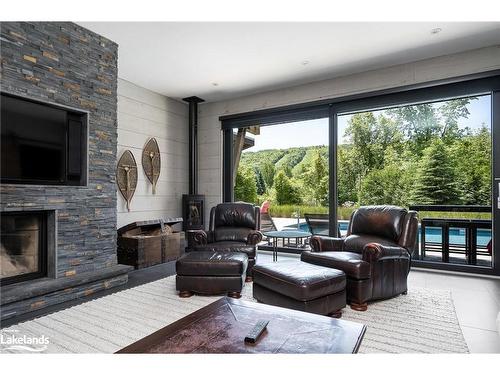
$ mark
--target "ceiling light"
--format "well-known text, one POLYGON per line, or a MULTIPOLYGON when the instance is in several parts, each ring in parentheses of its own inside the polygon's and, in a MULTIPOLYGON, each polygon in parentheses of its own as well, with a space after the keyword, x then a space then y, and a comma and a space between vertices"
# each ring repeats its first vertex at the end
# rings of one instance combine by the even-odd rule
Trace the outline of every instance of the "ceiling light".
POLYGON ((436 28, 432 29, 430 33, 433 34, 437 34, 441 32, 443 30, 440 28, 436 28))
POLYGON ((309 61, 308 60, 304 60, 304 62, 303 60, 301 64, 304 66, 308 65, 309 63, 309 61))

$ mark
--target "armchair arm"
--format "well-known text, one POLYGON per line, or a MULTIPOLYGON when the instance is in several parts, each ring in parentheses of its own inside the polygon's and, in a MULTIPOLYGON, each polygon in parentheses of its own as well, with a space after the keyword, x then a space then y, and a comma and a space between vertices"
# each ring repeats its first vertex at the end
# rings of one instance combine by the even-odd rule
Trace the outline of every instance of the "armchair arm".
POLYGON ((377 243, 369 243, 364 246, 362 256, 363 261, 372 262, 387 260, 392 259, 410 259, 410 256, 407 250, 403 247, 395 245, 396 246, 390 246, 384 245, 377 243))
POLYGON ((315 236, 317 235, 311 237, 309 242, 311 247, 313 251, 317 252, 328 251, 343 251, 344 239, 342 238, 338 238, 322 236, 315 236))
POLYGON ((256 245, 262 241, 263 236, 261 232, 256 230, 252 230, 248 235, 247 240, 247 244, 250 245, 256 245))
POLYGON ((193 246, 200 245, 205 245, 208 243, 212 242, 213 237, 213 233, 210 231, 207 232, 203 230, 192 230, 188 231, 188 245, 191 249, 193 246))

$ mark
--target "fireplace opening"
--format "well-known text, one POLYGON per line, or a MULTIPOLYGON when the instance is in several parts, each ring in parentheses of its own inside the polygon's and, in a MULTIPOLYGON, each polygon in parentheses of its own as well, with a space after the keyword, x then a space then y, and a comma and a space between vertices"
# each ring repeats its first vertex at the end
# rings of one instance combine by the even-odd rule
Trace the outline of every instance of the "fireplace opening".
POLYGON ((187 195, 183 195, 183 231, 205 229, 204 220, 204 206, 205 200, 203 195, 191 194, 187 195))
POLYGON ((46 212, 17 212, 13 213, 5 212, 1 212, 0 253, 0 285, 6 285, 47 276, 47 216, 46 212))

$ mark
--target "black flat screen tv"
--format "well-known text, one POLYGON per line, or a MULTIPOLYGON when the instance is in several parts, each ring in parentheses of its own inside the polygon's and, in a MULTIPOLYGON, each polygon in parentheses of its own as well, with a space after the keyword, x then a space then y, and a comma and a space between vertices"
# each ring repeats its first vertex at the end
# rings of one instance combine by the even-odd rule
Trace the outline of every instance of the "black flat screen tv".
POLYGON ((85 113, 2 93, 1 98, 1 183, 24 184, 70 185, 86 185, 87 114, 85 113))

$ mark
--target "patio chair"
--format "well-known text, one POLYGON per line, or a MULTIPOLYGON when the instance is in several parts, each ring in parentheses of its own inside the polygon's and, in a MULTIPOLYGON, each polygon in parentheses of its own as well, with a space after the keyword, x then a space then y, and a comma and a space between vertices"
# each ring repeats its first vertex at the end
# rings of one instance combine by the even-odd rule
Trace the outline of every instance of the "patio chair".
MULTIPOLYGON (((311 234, 316 235, 329 236, 329 214, 310 214, 304 213, 304 217, 311 233, 311 234)), ((341 228, 337 228, 337 236, 341 238, 340 229, 341 228)))
POLYGON ((261 232, 263 235, 267 240, 269 247, 271 244, 271 239, 265 236, 265 232, 275 231, 278 229, 277 228, 269 212, 270 202, 266 200, 267 201, 264 201, 260 208, 260 215, 261 219, 260 228, 261 232))
MULTIPOLYGON (((306 221, 309 231, 312 235, 316 235, 329 236, 329 214, 310 214, 304 213, 304 217, 306 221)), ((309 239, 307 239, 305 244, 309 245, 309 239)))
POLYGON ((260 229, 262 233, 268 232, 270 231, 274 231, 278 230, 272 218, 269 213, 270 201, 266 201, 261 205, 260 210, 261 224, 260 229))

